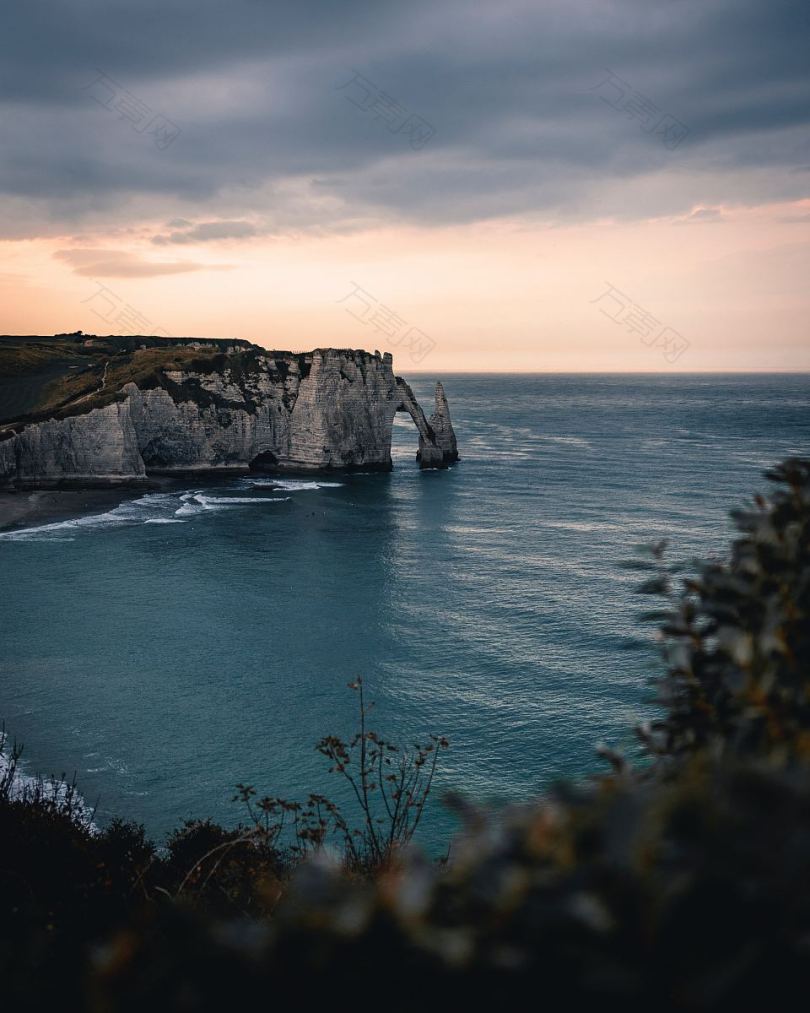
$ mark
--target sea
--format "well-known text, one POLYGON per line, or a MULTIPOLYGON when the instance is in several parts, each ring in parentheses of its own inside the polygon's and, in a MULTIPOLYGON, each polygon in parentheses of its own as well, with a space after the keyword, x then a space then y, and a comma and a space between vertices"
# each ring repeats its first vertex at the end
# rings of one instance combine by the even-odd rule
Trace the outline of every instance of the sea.
MULTIPOLYGON (((244 815, 234 796, 237 783, 253 784, 260 793, 300 800, 311 792, 345 797, 315 744, 327 734, 350 738, 357 725, 358 694, 348 684, 363 679, 370 727, 407 749, 435 734, 448 738, 417 838, 429 852, 443 852, 456 825, 443 797, 458 792, 475 805, 495 805, 537 798, 561 780, 581 779, 605 769, 595 750, 601 742, 637 758, 634 726, 656 714, 653 683, 662 665, 655 629, 639 618, 651 603, 637 592, 639 573, 625 566, 654 541, 668 539, 670 559, 686 564, 727 553, 733 532, 728 513, 769 487, 762 473, 787 455, 810 454, 810 375, 443 375, 462 460, 449 470, 421 472, 415 460, 417 434, 408 416, 396 417, 392 473, 202 478, 130 499, 105 512, 0 534, 0 716, 9 735, 23 742, 26 772, 74 776, 101 826, 115 816, 141 823, 159 841, 188 818, 209 818, 234 826, 244 815)), ((422 374, 412 385, 426 409, 432 402, 433 378, 422 374)))

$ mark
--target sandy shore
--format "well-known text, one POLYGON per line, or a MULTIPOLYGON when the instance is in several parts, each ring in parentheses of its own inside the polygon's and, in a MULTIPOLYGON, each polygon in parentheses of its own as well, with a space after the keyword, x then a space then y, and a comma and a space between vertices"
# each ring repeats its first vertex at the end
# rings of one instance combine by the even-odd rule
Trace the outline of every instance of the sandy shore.
POLYGON ((31 490, 0 491, 0 531, 26 528, 105 512, 130 499, 136 499, 150 492, 172 492, 197 487, 203 481, 207 486, 226 485, 236 476, 248 473, 246 469, 221 469, 169 474, 150 474, 143 482, 85 488, 66 488, 31 490))
POLYGON ((27 491, 0 492, 0 530, 27 528, 108 511, 126 500, 140 497, 146 493, 180 485, 176 480, 151 479, 142 485, 87 489, 62 489, 27 491))

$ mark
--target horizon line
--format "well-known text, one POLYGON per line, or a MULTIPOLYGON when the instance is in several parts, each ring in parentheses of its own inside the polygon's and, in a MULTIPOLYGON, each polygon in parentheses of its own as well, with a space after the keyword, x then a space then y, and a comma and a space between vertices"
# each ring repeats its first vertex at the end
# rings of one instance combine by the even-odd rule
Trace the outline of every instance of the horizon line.
POLYGON ((661 376, 762 375, 810 375, 810 367, 803 369, 784 369, 772 368, 740 369, 668 370, 647 370, 617 369, 613 370, 595 369, 589 370, 575 369, 543 370, 464 370, 460 369, 440 370, 408 370, 409 375, 429 376, 439 372, 448 372, 455 375, 586 375, 610 375, 617 376, 636 375, 661 376))

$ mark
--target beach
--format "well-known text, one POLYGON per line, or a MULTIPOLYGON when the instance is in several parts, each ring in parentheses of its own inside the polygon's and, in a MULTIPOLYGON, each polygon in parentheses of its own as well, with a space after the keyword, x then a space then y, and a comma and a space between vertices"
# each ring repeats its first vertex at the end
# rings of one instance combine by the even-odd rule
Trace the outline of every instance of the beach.
POLYGON ((36 526, 107 511, 127 500, 164 487, 164 481, 155 479, 143 484, 89 489, 65 489, 0 491, 0 531, 5 531, 36 526))

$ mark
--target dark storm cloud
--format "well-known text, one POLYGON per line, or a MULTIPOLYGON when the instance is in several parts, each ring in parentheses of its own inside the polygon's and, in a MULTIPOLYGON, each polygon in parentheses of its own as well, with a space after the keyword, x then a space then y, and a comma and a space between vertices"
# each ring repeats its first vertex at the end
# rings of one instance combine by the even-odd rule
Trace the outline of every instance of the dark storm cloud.
POLYGON ((508 0, 494 9, 481 3, 267 2, 260 0, 145 0, 137 5, 107 0, 32 0, 0 15, 0 192, 15 198, 6 228, 24 232, 34 215, 53 229, 95 215, 122 222, 158 206, 203 224, 169 229, 156 243, 187 243, 254 234, 242 216, 262 216, 267 230, 314 226, 339 228, 354 220, 464 222, 504 214, 576 217, 609 213, 629 216, 680 213, 696 205, 805 196, 810 182, 797 168, 810 159, 810 89, 806 55, 810 17, 805 2, 738 0, 643 3, 639 0, 534 4, 508 0), (688 132, 671 148, 649 129, 659 115, 672 117, 688 132), (433 132, 421 147, 396 124, 411 115, 433 132), (126 101, 107 106, 98 72, 112 80, 126 101), (365 107, 353 67, 375 91, 375 109, 365 107), (631 109, 615 109, 616 81, 626 82, 631 109), (665 182, 634 194, 634 181, 658 176, 665 182))

